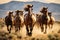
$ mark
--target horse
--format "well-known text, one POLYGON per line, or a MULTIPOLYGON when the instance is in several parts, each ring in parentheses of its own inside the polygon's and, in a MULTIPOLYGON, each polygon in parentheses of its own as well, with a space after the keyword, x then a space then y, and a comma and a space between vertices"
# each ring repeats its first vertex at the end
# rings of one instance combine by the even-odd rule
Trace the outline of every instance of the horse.
POLYGON ((36 18, 35 14, 32 13, 33 8, 32 10, 33 5, 27 4, 29 5, 25 5, 27 6, 23 9, 28 12, 28 14, 27 12, 24 16, 24 22, 26 27, 27 33, 27 35, 32 36, 32 31, 35 24, 36 18), (29 33, 29 29, 30 27, 30 31, 29 33))
POLYGON ((41 17, 41 32, 43 32, 43 30, 45 34, 46 33, 47 27, 50 20, 48 13, 48 10, 47 9, 49 8, 43 7, 41 11, 40 11, 43 15, 41 17), (45 30, 44 29, 44 24, 45 26, 45 30))
POLYGON ((10 33, 11 33, 11 29, 13 24, 12 23, 12 18, 13 12, 9 12, 8 16, 5 17, 5 23, 7 27, 7 29, 9 32, 10 33), (10 29, 9 27, 10 25, 10 29))
POLYGON ((21 28, 23 21, 24 20, 22 16, 23 16, 23 11, 17 10, 16 13, 14 20, 15 32, 19 31, 21 28))
MULTIPOLYGON (((39 24, 40 28, 41 26, 41 14, 36 14, 36 24, 39 24)), ((38 26, 38 28, 39 28, 39 27, 38 26)))
POLYGON ((50 20, 48 24, 49 28, 52 29, 53 27, 54 22, 55 24, 55 18, 53 17, 51 12, 48 12, 48 13, 50 20))
POLYGON ((23 10, 20 10, 20 14, 21 22, 21 27, 25 26, 24 25, 24 17, 23 10))

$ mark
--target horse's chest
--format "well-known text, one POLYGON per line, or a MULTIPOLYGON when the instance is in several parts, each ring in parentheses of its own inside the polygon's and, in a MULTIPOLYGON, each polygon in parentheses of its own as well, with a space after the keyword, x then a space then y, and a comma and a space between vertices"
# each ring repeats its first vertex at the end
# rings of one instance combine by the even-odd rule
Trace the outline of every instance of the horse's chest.
POLYGON ((42 18, 43 20, 47 20, 48 19, 47 16, 43 16, 42 18))
POLYGON ((7 21, 11 22, 13 20, 11 19, 13 18, 9 17, 8 16, 7 21))
POLYGON ((7 16, 5 19, 6 24, 11 25, 12 23, 12 18, 7 16))
POLYGON ((16 17, 15 21, 16 19, 16 23, 20 23, 21 22, 20 17, 16 17))
POLYGON ((32 20, 31 16, 28 16, 27 19, 28 21, 32 21, 32 20))
POLYGON ((26 18, 25 22, 27 23, 25 24, 29 24, 32 23, 32 19, 31 16, 27 15, 26 18))

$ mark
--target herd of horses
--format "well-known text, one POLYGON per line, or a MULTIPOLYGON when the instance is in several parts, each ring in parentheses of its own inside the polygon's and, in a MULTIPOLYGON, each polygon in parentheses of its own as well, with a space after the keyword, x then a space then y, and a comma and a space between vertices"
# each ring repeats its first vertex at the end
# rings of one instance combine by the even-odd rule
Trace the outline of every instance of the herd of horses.
POLYGON ((47 7, 43 7, 40 12, 41 12, 41 14, 37 14, 39 13, 35 14, 33 12, 33 5, 27 4, 29 5, 26 5, 24 9, 25 11, 26 12, 28 13, 24 14, 23 11, 19 10, 15 11, 15 13, 17 14, 13 15, 13 12, 9 12, 9 13, 5 18, 5 23, 7 27, 7 29, 9 32, 10 34, 11 32, 11 30, 14 25, 15 27, 15 32, 19 31, 24 24, 26 27, 27 35, 31 36, 32 35, 32 31, 35 24, 38 23, 39 23, 39 24, 41 28, 41 32, 43 32, 43 30, 45 34, 47 31, 46 32, 48 26, 50 29, 52 28, 55 21, 54 17, 52 16, 51 12, 48 12, 48 8, 47 7), (44 24, 45 26, 45 30, 44 29, 44 24), (10 29, 9 27, 10 25, 10 29))

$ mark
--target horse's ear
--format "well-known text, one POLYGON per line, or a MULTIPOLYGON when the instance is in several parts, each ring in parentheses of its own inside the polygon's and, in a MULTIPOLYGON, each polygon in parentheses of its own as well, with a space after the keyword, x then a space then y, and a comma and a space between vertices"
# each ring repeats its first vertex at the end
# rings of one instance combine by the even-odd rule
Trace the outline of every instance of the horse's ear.
POLYGON ((43 12, 41 11, 40 11, 41 13, 43 12))
POLYGON ((26 7, 23 9, 26 11, 28 11, 28 8, 26 7))
POLYGON ((32 6, 33 8, 33 5, 32 6))
POLYGON ((41 12, 41 11, 40 10, 40 12, 41 12))
POLYGON ((51 13, 52 13, 52 12, 51 11, 51 13))
POLYGON ((13 12, 12 13, 13 15, 13 12))
POLYGON ((48 10, 48 7, 47 8, 48 10))

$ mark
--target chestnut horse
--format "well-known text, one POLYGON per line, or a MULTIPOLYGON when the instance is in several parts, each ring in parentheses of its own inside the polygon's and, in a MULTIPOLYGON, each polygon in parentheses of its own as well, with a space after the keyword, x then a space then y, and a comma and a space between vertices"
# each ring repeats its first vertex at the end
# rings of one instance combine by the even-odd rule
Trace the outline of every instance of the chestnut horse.
POLYGON ((28 13, 24 15, 25 19, 24 17, 24 22, 26 26, 27 34, 27 35, 32 36, 32 32, 34 25, 36 21, 36 17, 35 16, 32 12, 33 8, 32 10, 33 5, 28 5, 23 9, 28 12, 28 13), (30 32, 29 30, 30 27, 30 32))
POLYGON ((15 31, 16 32, 20 30, 22 26, 24 21, 23 16, 23 11, 21 11, 17 10, 16 13, 14 21, 15 31))

